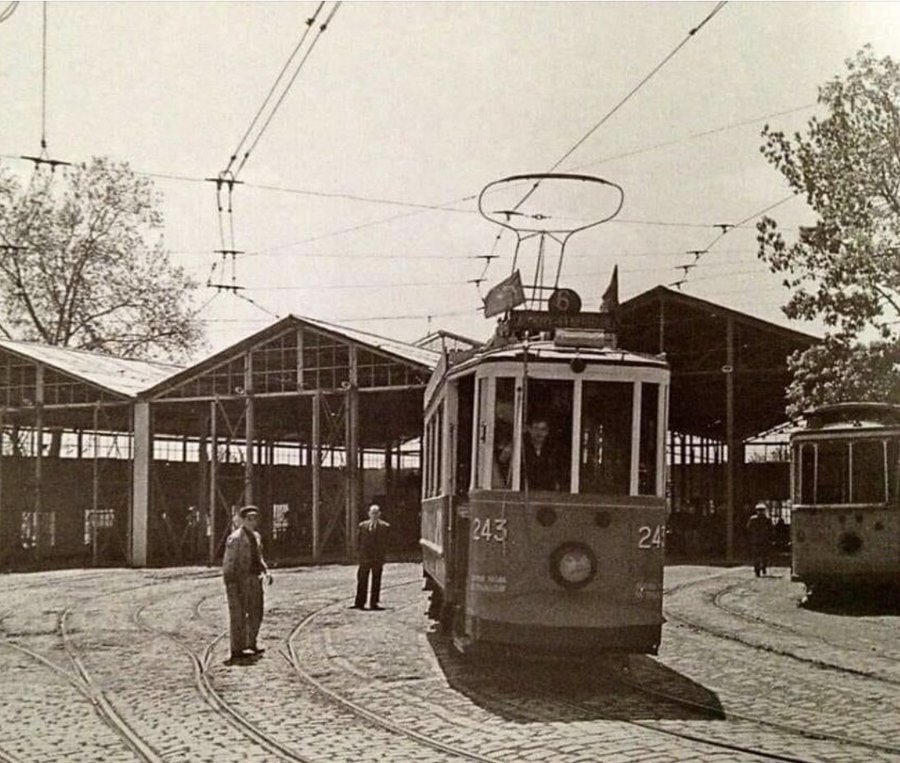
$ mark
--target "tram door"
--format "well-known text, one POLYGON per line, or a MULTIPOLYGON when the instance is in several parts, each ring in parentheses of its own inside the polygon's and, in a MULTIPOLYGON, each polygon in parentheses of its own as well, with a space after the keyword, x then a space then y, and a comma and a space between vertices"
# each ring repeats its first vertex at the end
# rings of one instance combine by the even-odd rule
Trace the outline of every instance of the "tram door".
POLYGON ((456 436, 455 441, 453 475, 454 483, 451 487, 451 547, 453 556, 452 569, 453 600, 464 606, 468 562, 469 511, 468 502, 468 494, 472 472, 473 420, 475 405, 475 379, 473 374, 460 379, 457 384, 457 415, 455 425, 456 436))

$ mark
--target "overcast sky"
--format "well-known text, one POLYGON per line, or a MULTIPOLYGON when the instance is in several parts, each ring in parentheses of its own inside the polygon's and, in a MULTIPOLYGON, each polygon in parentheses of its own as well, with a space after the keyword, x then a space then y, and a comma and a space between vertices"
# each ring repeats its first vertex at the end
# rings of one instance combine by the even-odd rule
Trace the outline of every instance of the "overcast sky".
MULTIPOLYGON (((235 246, 249 253, 237 262, 237 279, 249 296, 272 313, 308 315, 411 341, 436 327, 485 338, 494 326, 478 315, 479 295, 469 280, 480 276, 498 230, 477 215, 473 198, 485 184, 507 175, 548 170, 715 7, 713 2, 491 3, 343 3, 242 171, 234 197, 235 246), (387 204, 384 200, 453 207, 451 211, 387 204), (278 186, 308 193, 277 192, 258 185, 278 186), (336 198, 326 194, 347 194, 381 201, 336 198)), ((816 87, 843 70, 843 61, 868 41, 879 55, 900 56, 900 3, 730 3, 693 37, 665 67, 560 167, 613 179, 626 193, 619 218, 574 238, 562 280, 580 292, 588 308, 595 309, 614 263, 619 263, 622 299, 680 278, 679 264, 693 261, 686 251, 705 248, 718 234, 717 223, 735 223, 786 197, 788 187, 758 152, 764 122, 791 132, 815 114, 816 87)), ((221 171, 318 3, 50 3, 48 7, 48 143, 52 157, 78 162, 99 154, 129 161, 136 170, 201 179, 221 171)), ((0 156, 37 153, 40 139, 41 4, 24 2, 0 28, 0 156)), ((683 291, 780 323, 785 292, 757 259, 753 224, 724 236, 691 273, 683 291)), ((166 217, 165 240, 175 259, 205 283, 219 242, 214 186, 206 182, 157 178, 166 217)), ((204 309, 212 350, 233 342, 271 323, 271 316, 223 292, 204 309)), ((508 275, 513 239, 503 237, 483 288, 508 275)), ((809 218, 802 201, 795 198, 771 212, 787 226, 809 218)), ((4 165, 26 173, 28 165, 4 158, 4 165)))

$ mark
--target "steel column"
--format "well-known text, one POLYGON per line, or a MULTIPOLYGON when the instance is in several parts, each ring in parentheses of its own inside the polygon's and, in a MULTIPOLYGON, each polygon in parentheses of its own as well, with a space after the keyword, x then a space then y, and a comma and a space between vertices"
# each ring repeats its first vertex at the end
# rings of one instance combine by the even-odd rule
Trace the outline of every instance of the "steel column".
POLYGON ((148 562, 149 522, 150 505, 151 476, 153 457, 153 444, 152 421, 150 404, 145 401, 137 401, 134 405, 134 448, 132 493, 130 565, 138 567, 146 566, 148 562))
POLYGON ((252 352, 247 352, 244 367, 245 423, 245 462, 243 495, 245 504, 254 504, 254 465, 255 425, 255 409, 252 386, 253 382, 252 352))
POLYGON ((216 519, 218 449, 217 424, 217 401, 213 400, 210 404, 210 441, 208 507, 209 538, 208 561, 209 565, 215 565, 218 531, 216 519))
POLYGON ((321 416, 322 394, 318 389, 313 397, 312 418, 312 500, 311 511, 312 533, 312 552, 314 561, 319 561, 321 553, 320 503, 321 499, 321 416))
POLYGON ((734 536, 736 461, 737 454, 734 413, 734 323, 733 318, 729 316, 726 323, 726 365, 725 369, 726 393, 726 437, 727 449, 726 480, 726 560, 732 561, 734 556, 734 536))
POLYGON ((35 552, 39 560, 43 554, 43 543, 42 532, 44 523, 43 514, 42 488, 43 474, 43 417, 44 387, 43 383, 44 369, 42 365, 36 364, 35 412, 35 429, 33 433, 32 442, 37 445, 33 450, 35 458, 34 469, 34 506, 36 534, 35 552))

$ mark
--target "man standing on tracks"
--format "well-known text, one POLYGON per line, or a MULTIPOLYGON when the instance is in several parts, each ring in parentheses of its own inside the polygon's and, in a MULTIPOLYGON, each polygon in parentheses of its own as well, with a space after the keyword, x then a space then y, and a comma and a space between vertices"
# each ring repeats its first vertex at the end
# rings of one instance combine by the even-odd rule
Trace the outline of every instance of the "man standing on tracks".
POLYGON ((257 637, 263 615, 263 576, 269 584, 273 581, 263 557, 261 537, 258 531, 259 513, 256 506, 244 506, 240 510, 241 527, 230 534, 226 542, 222 568, 226 589, 230 620, 230 638, 231 654, 226 664, 241 663, 266 651, 257 646, 257 637))
POLYGON ((369 576, 371 572, 371 590, 369 594, 369 610, 383 610, 379 604, 382 572, 385 557, 387 533, 390 527, 388 523, 380 519, 380 507, 373 503, 368 510, 369 519, 360 523, 358 530, 358 544, 359 566, 357 574, 357 587, 355 601, 352 608, 364 609, 365 605, 369 576))
POLYGON ((767 560, 771 535, 771 524, 766 513, 766 503, 758 502, 755 508, 755 512, 748 521, 747 528, 749 535, 751 554, 753 558, 754 570, 756 577, 767 575, 767 560))

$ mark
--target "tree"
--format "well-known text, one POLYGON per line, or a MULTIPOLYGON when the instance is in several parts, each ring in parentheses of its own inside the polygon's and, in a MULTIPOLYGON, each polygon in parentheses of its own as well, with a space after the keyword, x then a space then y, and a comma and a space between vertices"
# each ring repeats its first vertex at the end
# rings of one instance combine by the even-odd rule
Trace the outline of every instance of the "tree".
POLYGON ((179 267, 172 264, 163 245, 160 198, 149 180, 135 175, 128 165, 97 157, 88 164, 54 169, 39 168, 27 185, 0 167, 0 336, 105 352, 127 357, 159 357, 182 360, 203 342, 203 330, 192 303, 198 284, 179 267))
POLYGON ((814 404, 852 400, 887 400, 900 403, 900 388, 895 380, 894 362, 900 357, 900 151, 900 66, 888 57, 877 59, 868 45, 846 62, 847 72, 819 88, 818 101, 827 115, 809 120, 805 134, 796 133, 792 138, 765 126, 761 152, 818 215, 814 226, 800 228, 795 240, 788 244, 775 219, 764 217, 758 225, 759 257, 776 273, 784 274, 783 284, 793 292, 783 311, 793 319, 822 318, 829 329, 825 343, 794 356, 789 363, 796 377, 789 390, 789 413, 793 415, 814 404), (866 336, 878 336, 875 342, 863 342, 866 336))

